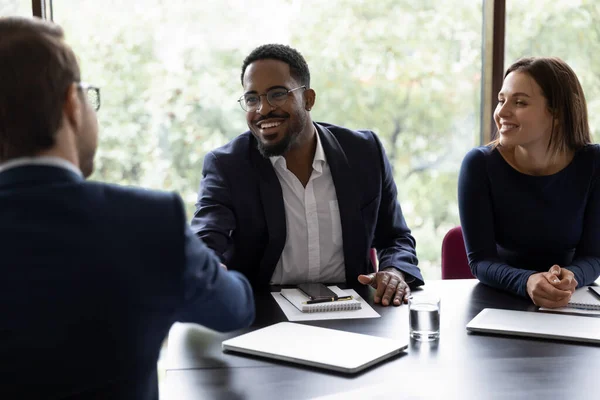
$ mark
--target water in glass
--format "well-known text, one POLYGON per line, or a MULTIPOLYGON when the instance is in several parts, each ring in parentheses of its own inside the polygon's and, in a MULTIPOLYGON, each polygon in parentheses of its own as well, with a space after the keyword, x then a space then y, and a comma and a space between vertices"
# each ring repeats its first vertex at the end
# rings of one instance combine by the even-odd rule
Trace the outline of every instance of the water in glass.
POLYGON ((413 339, 424 341, 439 339, 440 329, 440 311, 439 302, 413 302, 410 306, 409 316, 410 322, 410 334, 413 339))

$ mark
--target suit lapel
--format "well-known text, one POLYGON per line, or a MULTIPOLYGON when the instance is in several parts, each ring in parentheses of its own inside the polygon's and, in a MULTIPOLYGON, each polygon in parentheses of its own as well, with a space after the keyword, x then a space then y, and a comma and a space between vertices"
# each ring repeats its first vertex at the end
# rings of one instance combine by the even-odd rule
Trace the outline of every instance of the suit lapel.
POLYGON ((359 272, 363 270, 366 255, 364 253, 368 246, 365 228, 360 208, 360 193, 356 184, 355 177, 345 153, 335 136, 325 127, 315 124, 322 143, 323 149, 330 169, 336 192, 341 220, 344 257, 346 273, 346 282, 353 282, 359 272))
POLYGON ((259 282, 269 282, 275 269, 285 245, 286 237, 286 219, 282 192, 280 184, 273 167, 269 159, 263 157, 256 148, 256 141, 252 138, 250 151, 252 160, 258 171, 259 175, 259 186, 260 196, 268 231, 268 238, 260 265, 259 276, 259 282))

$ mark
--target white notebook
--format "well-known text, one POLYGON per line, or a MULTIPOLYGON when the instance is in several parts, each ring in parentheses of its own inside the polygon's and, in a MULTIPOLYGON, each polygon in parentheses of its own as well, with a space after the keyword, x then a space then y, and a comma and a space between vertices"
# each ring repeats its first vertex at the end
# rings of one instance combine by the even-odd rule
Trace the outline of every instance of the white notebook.
POLYGON ((238 352, 265 357, 348 373, 355 373, 399 353, 408 348, 408 343, 391 339, 307 325, 285 322, 281 322, 222 342, 222 350, 238 352))
MULTIPOLYGON (((596 315, 600 314, 600 299, 593 294, 587 285, 576 290, 573 294, 570 301, 567 306, 558 308, 550 308, 540 307, 539 311, 561 312, 565 313, 588 314, 596 315)), ((595 286, 595 290, 600 290, 600 287, 595 286)))
MULTIPOLYGON (((347 300, 331 301, 313 304, 307 304, 305 303, 311 299, 299 289, 293 288, 291 289, 281 289, 280 295, 282 296, 299 310, 305 313, 355 310, 361 309, 361 303, 355 299, 347 300)), ((332 291, 339 296, 349 296, 344 291, 336 286, 328 286, 332 291)))
POLYGON ((568 307, 572 307, 585 309, 596 310, 600 310, 600 299, 594 295, 591 291, 590 287, 585 286, 576 290, 573 294, 568 304, 568 307))

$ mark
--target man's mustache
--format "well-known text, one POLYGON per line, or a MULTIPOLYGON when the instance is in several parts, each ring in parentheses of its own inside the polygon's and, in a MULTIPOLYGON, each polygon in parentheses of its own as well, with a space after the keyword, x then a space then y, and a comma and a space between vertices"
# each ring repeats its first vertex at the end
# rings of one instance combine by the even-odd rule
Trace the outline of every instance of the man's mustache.
POLYGON ((282 114, 276 113, 269 113, 269 114, 265 116, 261 116, 259 119, 254 121, 254 123, 257 123, 267 119, 276 118, 288 118, 290 114, 286 113, 280 113, 282 114))

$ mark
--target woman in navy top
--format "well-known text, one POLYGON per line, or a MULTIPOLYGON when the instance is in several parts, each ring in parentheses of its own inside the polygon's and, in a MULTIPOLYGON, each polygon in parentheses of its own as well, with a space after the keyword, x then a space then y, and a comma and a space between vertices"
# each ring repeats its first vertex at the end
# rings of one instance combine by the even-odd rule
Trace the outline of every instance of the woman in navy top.
POLYGON ((600 146, 591 143, 585 97, 577 76, 565 62, 556 58, 529 58, 519 60, 507 70, 494 115, 499 137, 489 145, 471 150, 464 158, 460 172, 458 188, 460 217, 471 271, 481 282, 531 298, 536 305, 547 307, 561 307, 567 304, 575 288, 592 283, 600 274, 600 146))

